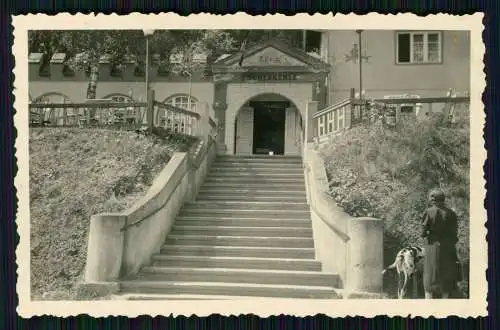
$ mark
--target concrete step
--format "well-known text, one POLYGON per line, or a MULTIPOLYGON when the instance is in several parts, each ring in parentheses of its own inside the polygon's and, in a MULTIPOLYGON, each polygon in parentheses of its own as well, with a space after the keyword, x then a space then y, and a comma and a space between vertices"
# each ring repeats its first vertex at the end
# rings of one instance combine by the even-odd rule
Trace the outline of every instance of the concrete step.
POLYGON ((199 194, 216 195, 231 195, 254 196, 299 196, 301 197, 306 195, 305 187, 295 188, 279 189, 281 188, 273 188, 267 189, 259 187, 234 188, 228 187, 223 187, 219 185, 208 188, 202 186, 199 191, 199 194))
POLYGON ((275 237, 312 238, 312 229, 300 227, 254 227, 248 226, 244 227, 240 226, 216 226, 204 225, 200 226, 185 224, 186 223, 180 224, 176 223, 171 232, 172 235, 196 235, 219 236, 229 236, 252 237, 256 236, 275 237))
POLYGON ((215 201, 207 200, 209 201, 199 200, 198 201, 185 203, 183 206, 186 210, 194 208, 213 209, 222 209, 251 210, 249 209, 268 210, 282 209, 291 210, 298 210, 309 211, 310 209, 309 205, 305 202, 299 203, 295 202, 279 201, 231 201, 221 200, 215 201))
MULTIPOLYGON (((253 300, 263 299, 263 297, 234 296, 220 295, 210 295, 188 294, 156 294, 152 293, 148 294, 138 293, 128 293, 126 294, 116 295, 111 299, 116 300, 146 301, 157 300, 166 301, 173 300, 178 301, 201 300, 246 300, 255 299, 253 300)), ((267 297, 266 300, 271 299, 281 299, 274 297, 267 297)))
POLYGON ((242 178, 250 177, 258 179, 258 180, 263 179, 284 179, 288 178, 292 180, 299 179, 303 179, 304 175, 302 172, 294 173, 282 173, 278 172, 274 173, 260 173, 253 171, 244 170, 244 171, 235 172, 221 171, 216 172, 212 172, 206 177, 209 178, 242 178))
POLYGON ((294 163, 283 163, 261 162, 262 163, 256 162, 251 162, 251 163, 240 161, 219 161, 215 160, 212 164, 211 171, 217 169, 224 170, 226 169, 241 168, 245 170, 272 170, 272 171, 281 169, 282 170, 296 170, 301 169, 303 172, 303 165, 294 163))
POLYGON ((332 274, 319 272, 303 271, 277 270, 236 269, 222 268, 187 268, 169 267, 149 266, 142 268, 140 272, 134 276, 134 280, 153 281, 160 281, 207 282, 239 283, 258 284, 278 284, 282 285, 307 286, 339 287, 340 279, 338 274, 332 274))
POLYGON ((303 203, 307 203, 307 199, 304 192, 302 195, 290 195, 286 196, 275 194, 277 195, 266 195, 262 196, 251 194, 230 194, 226 192, 226 194, 213 194, 204 192, 197 195, 196 201, 203 202, 208 201, 212 201, 216 202, 221 201, 258 202, 286 202, 303 203))
POLYGON ((294 248, 272 247, 265 247, 259 246, 255 247, 243 246, 222 246, 200 245, 164 245, 161 250, 161 254, 165 254, 171 256, 184 256, 227 257, 267 258, 288 258, 292 256, 295 259, 314 259, 315 255, 315 251, 313 247, 307 248, 294 248))
POLYGON ((174 256, 157 254, 152 257, 152 266, 173 267, 186 267, 211 268, 253 269, 280 270, 312 271, 321 271, 321 263, 315 260, 293 259, 260 258, 238 257, 228 257, 184 256, 174 256))
POLYGON ((259 190, 267 190, 286 189, 290 189, 294 191, 305 191, 305 183, 287 182, 257 182, 259 183, 251 182, 238 182, 219 180, 214 181, 210 182, 205 180, 199 190, 224 189, 235 189, 242 190, 240 189, 259 190))
POLYGON ((227 174, 238 173, 244 173, 264 175, 276 175, 281 174, 286 175, 284 174, 299 175, 304 175, 304 171, 302 167, 280 167, 278 166, 269 168, 269 167, 254 168, 250 167, 241 166, 239 167, 235 166, 231 167, 212 167, 210 173, 211 174, 216 174, 223 173, 227 174))
POLYGON ((339 297, 331 287, 306 286, 278 285, 276 284, 271 285, 255 284, 233 283, 203 282, 178 282, 156 281, 122 281, 120 284, 122 294, 138 293, 145 294, 182 294, 238 296, 272 297, 289 298, 324 299, 338 299, 339 297))
POLYGON ((295 177, 290 177, 286 176, 284 177, 266 176, 262 177, 248 176, 240 175, 242 176, 216 176, 208 175, 204 182, 210 183, 214 182, 218 183, 222 182, 229 183, 227 182, 235 183, 242 183, 265 184, 269 183, 278 184, 300 184, 304 185, 305 180, 303 175, 295 177))
POLYGON ((248 247, 270 247, 293 248, 314 248, 314 242, 312 237, 286 237, 268 236, 262 237, 240 236, 227 236, 203 235, 172 234, 174 233, 168 235, 165 241, 166 246, 172 245, 203 246, 201 245, 212 246, 248 247))
POLYGON ((208 208, 200 205, 199 207, 185 207, 181 209, 179 216, 209 215, 213 217, 232 217, 239 218, 256 217, 264 219, 295 219, 310 220, 310 210, 304 210, 284 209, 284 205, 281 209, 253 209, 249 208, 245 209, 231 208, 228 207, 224 208, 208 208))
POLYGON ((310 219, 303 220, 301 219, 265 219, 253 217, 244 218, 224 217, 214 217, 210 215, 200 215, 198 216, 177 216, 175 223, 177 225, 202 226, 222 226, 245 227, 276 227, 285 228, 290 227, 311 228, 312 224, 310 219))
MULTIPOLYGON (((111 299, 130 300, 259 300, 261 299, 282 301, 281 298, 271 297, 260 297, 238 296, 216 295, 199 295, 191 294, 193 295, 183 294, 126 294, 122 295, 116 295, 111 299)), ((334 289, 339 299, 343 298, 352 299, 388 299, 388 295, 384 293, 356 292, 347 293, 340 289, 334 289)))
POLYGON ((216 157, 216 162, 234 162, 257 163, 276 163, 280 164, 284 163, 291 164, 289 163, 298 164, 302 164, 302 160, 300 157, 268 156, 220 156, 216 157))

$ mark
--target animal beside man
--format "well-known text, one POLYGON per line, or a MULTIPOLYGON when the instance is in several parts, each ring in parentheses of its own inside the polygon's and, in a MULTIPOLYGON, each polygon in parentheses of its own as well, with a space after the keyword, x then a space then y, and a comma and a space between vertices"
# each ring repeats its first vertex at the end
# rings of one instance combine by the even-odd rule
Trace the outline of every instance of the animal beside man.
POLYGON ((394 263, 389 266, 382 271, 383 275, 387 270, 396 268, 398 276, 398 299, 406 297, 408 280, 412 279, 413 284, 414 296, 416 296, 417 284, 417 274, 419 262, 423 260, 423 283, 426 299, 431 299, 439 295, 444 299, 448 298, 450 293, 455 290, 458 280, 458 260, 456 252, 456 244, 458 241, 458 221, 456 213, 445 205, 445 194, 440 189, 434 189, 429 195, 429 199, 430 207, 425 210, 422 220, 422 231, 421 235, 426 241, 424 248, 416 246, 409 246, 402 249, 397 253, 394 263))
POLYGON ((399 300, 406 296, 408 284, 410 279, 412 280, 413 294, 414 298, 417 294, 418 278, 417 274, 421 261, 424 257, 424 248, 417 246, 407 246, 400 250, 397 254, 394 262, 383 270, 381 274, 385 274, 387 270, 396 269, 398 280, 398 288, 397 293, 399 300))

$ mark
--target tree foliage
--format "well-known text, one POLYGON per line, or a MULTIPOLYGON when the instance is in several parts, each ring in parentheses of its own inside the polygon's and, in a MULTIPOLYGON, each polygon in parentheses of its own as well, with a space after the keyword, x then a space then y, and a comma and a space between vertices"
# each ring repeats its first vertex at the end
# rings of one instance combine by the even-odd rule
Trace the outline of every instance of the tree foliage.
MULTIPOLYGON (((87 94, 87 98, 95 98, 97 84, 99 73, 99 60, 105 55, 114 69, 120 70, 127 59, 140 64, 145 63, 146 45, 146 39, 142 30, 32 30, 28 34, 29 52, 43 52, 45 61, 51 58, 54 53, 63 52, 67 54, 66 64, 73 69, 89 71, 89 82, 87 94)), ((291 44, 296 44, 300 36, 301 30, 195 30, 158 30, 151 36, 149 45, 150 54, 159 54, 159 65, 169 65, 169 70, 177 74, 185 72, 191 73, 211 64, 222 54, 238 52, 244 40, 249 45, 261 42, 271 38, 275 38, 291 44), (182 59, 174 65, 170 65, 169 61, 171 54, 179 55, 182 59), (207 64, 196 60, 196 55, 205 55, 207 64)))

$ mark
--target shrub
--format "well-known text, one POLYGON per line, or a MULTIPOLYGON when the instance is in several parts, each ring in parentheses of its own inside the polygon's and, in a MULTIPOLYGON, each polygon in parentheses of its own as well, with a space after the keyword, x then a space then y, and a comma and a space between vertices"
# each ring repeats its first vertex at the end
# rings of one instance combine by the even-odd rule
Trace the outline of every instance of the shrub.
POLYGON ((355 216, 370 216, 382 219, 384 223, 384 258, 387 263, 392 261, 398 249, 407 244, 422 244, 420 236, 420 226, 421 216, 427 205, 427 197, 430 190, 440 186, 446 193, 448 206, 456 212, 459 218, 459 229, 458 256, 461 263, 469 263, 469 136, 468 116, 463 116, 457 123, 447 124, 441 115, 436 115, 424 121, 408 121, 399 123, 397 127, 392 129, 379 126, 362 126, 353 128, 340 137, 320 148, 330 182, 330 195, 348 214, 355 216))

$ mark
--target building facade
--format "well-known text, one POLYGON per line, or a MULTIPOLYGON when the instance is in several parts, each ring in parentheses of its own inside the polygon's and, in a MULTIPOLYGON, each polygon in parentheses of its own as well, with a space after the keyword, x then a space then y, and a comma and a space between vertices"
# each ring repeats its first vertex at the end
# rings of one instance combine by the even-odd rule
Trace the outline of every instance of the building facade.
MULTIPOLYGON (((189 77, 164 73, 153 63, 150 68, 150 87, 155 90, 155 100, 195 111, 203 104, 208 104, 212 113, 221 126, 218 138, 225 154, 273 154, 299 155, 299 132, 303 131, 306 106, 309 101, 317 101, 320 109, 349 97, 351 88, 360 89, 360 54, 362 61, 361 87, 365 98, 379 98, 409 95, 420 97, 443 96, 451 89, 459 94, 468 92, 470 88, 470 37, 467 31, 384 31, 370 30, 361 32, 361 47, 359 47, 359 33, 351 30, 330 31, 314 31, 304 36, 302 49, 273 40, 248 48, 243 57, 239 54, 223 56, 211 66, 212 74, 208 75, 204 72, 195 72, 189 77), (316 53, 306 52, 312 49, 317 49, 316 53)), ((42 54, 29 54, 29 90, 30 100, 36 102, 85 102, 89 76, 84 72, 70 71, 64 64, 64 56, 55 53, 48 66, 41 67, 42 54)), ((145 75, 134 63, 128 63, 119 74, 114 73, 108 61, 103 60, 100 66, 99 80, 97 84, 97 98, 106 98, 121 102, 146 100, 145 75)), ((338 127, 349 126, 344 116, 336 118, 338 127)))

